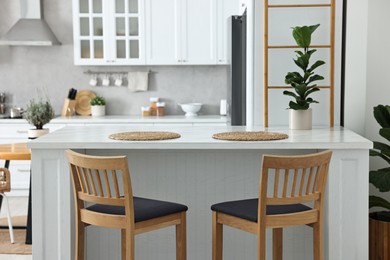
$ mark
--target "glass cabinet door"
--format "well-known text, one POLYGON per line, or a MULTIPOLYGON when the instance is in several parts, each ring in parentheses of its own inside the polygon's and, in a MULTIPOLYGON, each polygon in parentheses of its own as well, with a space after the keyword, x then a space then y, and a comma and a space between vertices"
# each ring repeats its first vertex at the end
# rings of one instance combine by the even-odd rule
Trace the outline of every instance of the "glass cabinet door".
POLYGON ((115 59, 140 59, 140 31, 139 20, 140 22, 139 0, 115 0, 115 8, 114 6, 115 14, 114 26, 115 50, 115 59))
POLYGON ((79 0, 79 13, 78 17, 79 21, 79 39, 80 51, 79 55, 81 59, 104 59, 105 55, 104 50, 104 42, 103 38, 104 34, 103 26, 104 22, 103 13, 103 5, 102 0, 79 0))
POLYGON ((73 0, 74 16, 74 31, 75 65, 122 65, 145 64, 144 47, 140 44, 145 44, 143 38, 144 32, 142 19, 144 10, 144 0, 73 0))

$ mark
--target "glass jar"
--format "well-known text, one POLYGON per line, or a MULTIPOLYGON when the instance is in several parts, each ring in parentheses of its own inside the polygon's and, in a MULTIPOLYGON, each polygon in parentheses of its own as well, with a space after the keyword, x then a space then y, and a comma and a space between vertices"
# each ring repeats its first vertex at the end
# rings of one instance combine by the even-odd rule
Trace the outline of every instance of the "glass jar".
POLYGON ((142 117, 150 116, 150 106, 142 106, 141 109, 141 113, 142 117))
POLYGON ((157 97, 151 97, 150 100, 150 115, 152 116, 156 116, 157 114, 157 103, 159 100, 159 98, 157 97))
POLYGON ((157 116, 164 116, 165 114, 165 102, 157 102, 157 116))

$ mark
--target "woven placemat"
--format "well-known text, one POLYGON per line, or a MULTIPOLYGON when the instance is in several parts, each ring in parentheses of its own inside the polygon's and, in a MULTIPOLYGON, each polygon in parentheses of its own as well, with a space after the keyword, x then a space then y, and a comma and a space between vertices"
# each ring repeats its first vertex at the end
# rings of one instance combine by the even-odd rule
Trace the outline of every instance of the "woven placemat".
POLYGON ((112 134, 109 137, 109 138, 117 140, 141 141, 160 140, 166 140, 180 138, 180 134, 171 132, 151 131, 139 131, 137 132, 127 132, 112 134))
POLYGON ((279 140, 288 138, 288 135, 286 134, 272 132, 256 131, 258 132, 251 131, 247 131, 249 132, 242 131, 244 132, 229 132, 217 133, 212 136, 215 139, 223 140, 238 141, 260 141, 275 140, 279 140))

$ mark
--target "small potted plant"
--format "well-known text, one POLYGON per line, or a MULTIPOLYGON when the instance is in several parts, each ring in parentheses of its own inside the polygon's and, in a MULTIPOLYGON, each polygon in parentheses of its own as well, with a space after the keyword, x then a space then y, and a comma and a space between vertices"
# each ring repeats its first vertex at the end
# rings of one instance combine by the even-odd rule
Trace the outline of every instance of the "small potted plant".
POLYGON ((310 104, 319 102, 308 96, 311 94, 320 90, 313 82, 324 79, 324 77, 315 73, 315 69, 316 69, 326 63, 322 60, 318 60, 311 64, 310 63, 311 56, 316 52, 316 49, 309 49, 311 42, 311 37, 313 33, 321 24, 300 27, 298 26, 291 28, 293 29, 292 34, 295 41, 299 47, 303 48, 303 51, 299 50, 296 50, 297 57, 294 61, 297 66, 302 70, 302 73, 298 72, 288 72, 285 78, 285 83, 291 86, 295 92, 286 90, 282 94, 293 97, 295 101, 289 101, 290 117, 290 129, 312 129, 312 112, 310 108, 310 104))
POLYGON ((28 139, 34 139, 45 134, 49 133, 49 129, 42 128, 45 124, 49 123, 54 116, 54 110, 49 101, 40 99, 39 101, 32 99, 27 106, 26 110, 23 114, 23 116, 28 122, 37 128, 28 130, 28 139))
MULTIPOLYGON (((385 210, 370 213, 369 228, 370 226, 370 256, 374 257, 371 259, 388 259, 384 256, 390 255, 390 249, 388 246, 388 241, 390 241, 390 202, 383 198, 378 196, 371 195, 369 198, 369 208, 378 207, 385 210)), ((380 192, 390 192, 390 166, 376 170, 371 170, 369 174, 369 182, 375 186, 380 192)), ((390 141, 390 106, 379 105, 374 108, 374 116, 376 120, 382 128, 379 130, 379 134, 388 141, 390 141)), ((374 149, 370 150, 370 156, 374 156, 382 158, 390 165, 390 145, 374 141, 374 149)))
POLYGON ((91 115, 94 116, 104 116, 105 114, 105 107, 106 103, 105 99, 101 96, 96 96, 90 100, 91 110, 91 115))

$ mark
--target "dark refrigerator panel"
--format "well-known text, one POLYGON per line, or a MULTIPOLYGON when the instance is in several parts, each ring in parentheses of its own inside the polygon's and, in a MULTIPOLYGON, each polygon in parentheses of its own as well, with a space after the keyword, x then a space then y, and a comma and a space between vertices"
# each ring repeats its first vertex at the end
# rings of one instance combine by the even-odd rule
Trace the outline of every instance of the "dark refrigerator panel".
POLYGON ((231 117, 231 125, 246 125, 246 12, 241 16, 233 16, 231 24, 231 84, 231 105, 230 109, 231 117))

